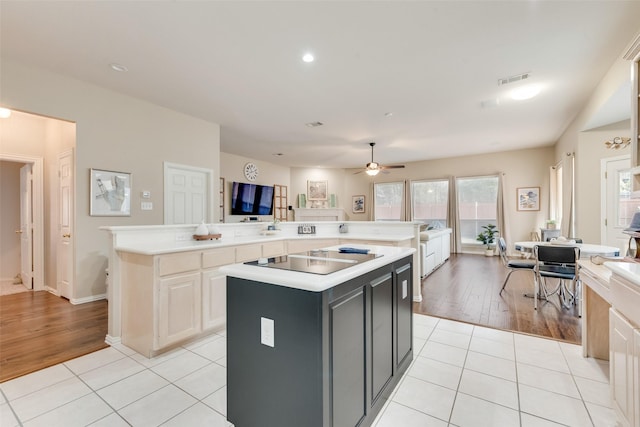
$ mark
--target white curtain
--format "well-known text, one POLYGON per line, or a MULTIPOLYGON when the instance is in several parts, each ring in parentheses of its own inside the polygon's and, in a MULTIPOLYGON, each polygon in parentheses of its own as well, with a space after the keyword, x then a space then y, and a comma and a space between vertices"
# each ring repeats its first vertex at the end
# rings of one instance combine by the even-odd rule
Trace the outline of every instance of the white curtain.
POLYGON ((462 251, 461 235, 460 230, 460 220, 458 206, 456 180, 456 176, 451 176, 449 184, 449 192, 448 211, 449 225, 452 229, 451 248, 451 253, 461 253, 462 251))
POLYGON ((561 228, 561 235, 568 237, 580 237, 576 236, 575 223, 576 220, 575 215, 575 157, 574 153, 567 153, 566 159, 564 159, 563 176, 563 181, 566 176, 568 182, 566 184, 563 182, 563 189, 567 190, 566 196, 563 201, 563 212, 568 212, 567 218, 566 222, 563 217, 561 228))
POLYGON ((505 188, 505 173, 499 173, 498 176, 497 209, 497 227, 499 231, 499 235, 504 238, 507 243, 510 242, 509 223, 509 217, 507 207, 508 204, 506 198, 507 197, 504 190, 505 188))

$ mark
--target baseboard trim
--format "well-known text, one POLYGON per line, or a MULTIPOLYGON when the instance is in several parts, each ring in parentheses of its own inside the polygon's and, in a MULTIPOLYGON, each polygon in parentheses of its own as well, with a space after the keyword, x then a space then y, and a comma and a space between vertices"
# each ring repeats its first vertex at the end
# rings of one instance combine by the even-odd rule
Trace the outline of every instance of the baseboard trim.
POLYGON ((121 337, 115 337, 108 334, 107 334, 105 338, 105 343, 106 343, 111 346, 118 345, 116 344, 121 344, 121 337))
POLYGON ((81 304, 107 299, 107 297, 106 292, 105 294, 93 295, 88 297, 82 298, 76 298, 70 299, 70 302, 75 305, 81 304))

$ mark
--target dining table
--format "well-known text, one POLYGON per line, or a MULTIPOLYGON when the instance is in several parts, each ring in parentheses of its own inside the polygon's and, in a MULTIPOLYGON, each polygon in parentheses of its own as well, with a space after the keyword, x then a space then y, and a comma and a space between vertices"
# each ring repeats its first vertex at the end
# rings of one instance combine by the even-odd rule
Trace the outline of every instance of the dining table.
POLYGON ((598 244, 580 243, 569 243, 565 242, 561 243, 557 243, 553 241, 548 242, 536 241, 522 241, 514 243, 515 250, 524 253, 526 257, 532 256, 534 246, 551 245, 568 246, 580 248, 580 259, 589 259, 591 256, 616 257, 620 256, 620 248, 598 244))

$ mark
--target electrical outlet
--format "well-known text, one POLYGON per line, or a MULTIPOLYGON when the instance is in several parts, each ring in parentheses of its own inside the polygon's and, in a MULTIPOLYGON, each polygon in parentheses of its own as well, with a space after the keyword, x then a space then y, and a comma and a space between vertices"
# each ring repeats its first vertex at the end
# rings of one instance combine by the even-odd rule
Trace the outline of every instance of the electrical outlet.
POLYGON ((261 317, 261 344, 272 347, 274 347, 274 320, 272 319, 261 317))

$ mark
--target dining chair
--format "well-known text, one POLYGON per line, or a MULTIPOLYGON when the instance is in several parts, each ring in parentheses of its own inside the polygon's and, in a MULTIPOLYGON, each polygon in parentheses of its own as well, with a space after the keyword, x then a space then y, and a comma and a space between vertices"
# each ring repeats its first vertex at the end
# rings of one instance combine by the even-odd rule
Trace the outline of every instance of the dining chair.
POLYGON ((501 295, 502 291, 504 290, 509 279, 511 275, 514 271, 529 271, 534 272, 535 265, 536 265, 534 260, 512 259, 508 257, 507 252, 507 247, 505 239, 501 236, 498 240, 498 244, 499 252, 502 262, 505 267, 509 271, 506 277, 502 287, 499 294, 501 295))
POLYGON ((575 246, 545 245, 535 245, 534 250, 535 266, 534 271, 536 278, 534 285, 535 289, 534 296, 534 309, 537 309, 538 298, 547 300, 550 295, 558 294, 562 307, 569 309, 575 304, 578 308, 578 316, 581 317, 581 295, 582 291, 578 261, 580 257, 580 248, 575 246), (551 291, 547 286, 546 279, 558 279, 558 285, 551 291), (566 282, 570 282, 572 286, 568 287, 566 282))

